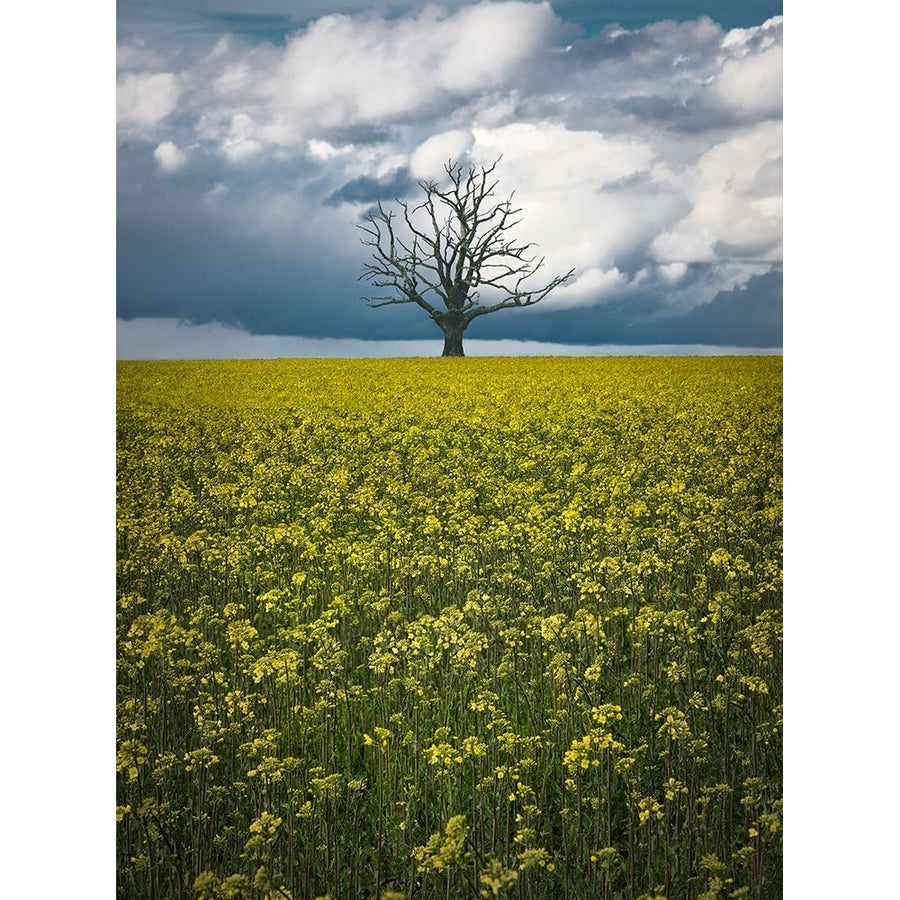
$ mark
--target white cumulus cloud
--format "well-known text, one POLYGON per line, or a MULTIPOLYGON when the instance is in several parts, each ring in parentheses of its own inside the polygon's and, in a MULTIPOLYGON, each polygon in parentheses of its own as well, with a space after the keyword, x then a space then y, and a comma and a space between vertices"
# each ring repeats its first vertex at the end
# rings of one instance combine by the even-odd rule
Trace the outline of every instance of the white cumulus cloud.
POLYGON ((758 52, 725 61, 721 71, 712 84, 709 91, 709 100, 724 109, 735 109, 738 113, 776 116, 780 113, 782 100, 783 64, 783 50, 779 44, 758 52))
POLYGON ((606 271, 596 267, 592 267, 579 274, 575 280, 555 289, 537 308, 544 311, 566 308, 586 306, 600 302, 625 285, 628 279, 615 267, 606 271))
POLYGON ((180 93, 180 87, 176 75, 170 72, 127 74, 117 83, 117 120, 122 123, 148 127, 157 124, 175 109, 180 93))
POLYGON ((782 151, 782 128, 780 122, 772 122, 739 133, 704 152, 694 165, 672 173, 672 179, 682 185, 691 206, 690 212, 653 241, 652 250, 656 259, 663 263, 711 262, 720 259, 754 259, 777 263, 781 258, 782 209, 780 183, 769 176, 770 167, 780 166, 782 151))
POLYGON ((252 117, 244 112, 233 117, 228 134, 221 142, 221 149, 225 156, 232 162, 239 163, 251 158, 259 153, 263 148, 263 144, 255 138, 256 126, 252 117))
POLYGON ((427 139, 412 152, 409 159, 409 170, 416 179, 427 179, 439 177, 450 160, 463 160, 469 151, 473 142, 472 131, 458 129, 437 134, 427 139))
POLYGON ((159 171, 163 174, 171 174, 176 172, 183 168, 187 162, 187 154, 180 149, 173 141, 166 141, 159 144, 155 149, 153 154, 158 166, 159 171))
POLYGON ((445 98, 477 93, 509 82, 531 55, 547 41, 557 23, 549 3, 479 3, 450 14, 431 4, 417 14, 394 19, 363 16, 330 15, 320 18, 289 40, 278 63, 262 87, 260 97, 270 116, 289 114, 303 117, 307 125, 334 128, 355 124, 394 121, 448 102, 445 98))

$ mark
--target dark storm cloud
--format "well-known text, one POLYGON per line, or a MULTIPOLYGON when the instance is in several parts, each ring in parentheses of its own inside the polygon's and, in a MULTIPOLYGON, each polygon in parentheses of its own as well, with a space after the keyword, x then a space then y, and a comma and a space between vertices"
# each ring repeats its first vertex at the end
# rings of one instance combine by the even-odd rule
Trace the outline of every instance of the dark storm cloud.
POLYGON ((599 121, 615 121, 619 117, 639 123, 653 122, 674 132, 697 133, 733 126, 745 125, 768 119, 779 114, 779 110, 764 110, 753 117, 742 110, 718 108, 709 104, 703 96, 702 89, 698 89, 697 95, 684 99, 660 96, 632 96, 611 102, 600 117, 599 121))
MULTIPOLYGON (((139 153, 118 172, 124 184, 120 190, 117 213, 117 315, 124 320, 146 317, 171 318, 199 324, 214 322, 240 326, 260 334, 389 339, 399 331, 401 337, 429 336, 412 309, 397 309, 388 317, 366 307, 358 280, 356 244, 350 247, 351 261, 319 233, 314 224, 288 221, 282 229, 272 229, 271 215, 255 220, 249 214, 263 194, 278 199, 273 189, 281 181, 273 170, 234 171, 221 162, 162 181, 148 197, 145 191, 127 192, 127 184, 153 184, 154 177, 139 153)), ((325 196, 329 183, 315 180, 314 166, 294 164, 294 175, 314 197, 325 196)), ((297 196, 297 209, 302 212, 311 201, 297 196)))
POLYGON ((762 257, 775 248, 778 242, 777 240, 771 240, 756 242, 741 243, 718 240, 713 244, 713 250, 716 255, 723 258, 756 259, 762 257))
POLYGON ((379 179, 362 175, 348 182, 328 197, 324 203, 331 206, 337 206, 343 203, 352 203, 373 205, 380 201, 390 201, 398 197, 403 197, 415 189, 416 183, 406 167, 379 179))
POLYGON ((132 226, 120 235, 117 248, 118 316, 124 319, 151 317, 173 318, 199 324, 214 322, 240 326, 256 334, 370 338, 415 337, 426 331, 411 310, 404 309, 391 316, 380 315, 361 302, 355 271, 332 265, 322 265, 318 254, 305 252, 301 246, 292 258, 273 256, 265 246, 257 246, 211 229, 195 230, 180 225, 160 235, 154 223, 149 223, 146 232, 132 226), (197 259, 207 260, 206 270, 198 274, 197 259))
POLYGON ((149 219, 143 223, 130 223, 120 230, 117 247, 118 315, 129 318, 158 315, 198 322, 220 321, 231 324, 239 323, 261 333, 281 333, 328 334, 327 326, 335 314, 350 312, 344 297, 352 284, 335 283, 335 273, 329 273, 299 251, 294 258, 273 257, 264 244, 260 246, 198 222, 196 226, 182 220, 165 228, 149 219), (338 298, 325 305, 314 299, 334 296, 336 286, 338 298), (260 277, 267 268, 271 276, 260 277), (202 269, 198 269, 198 260, 204 260, 202 269))
POLYGON ((641 342, 653 343, 662 340, 673 343, 702 343, 746 347, 783 346, 783 278, 781 269, 777 269, 763 275, 752 277, 746 285, 733 290, 720 292, 708 303, 693 309, 683 316, 642 326, 634 326, 641 342))
POLYGON ((359 122, 335 126, 323 125, 319 132, 319 137, 335 145, 352 145, 356 146, 373 145, 389 143, 392 138, 392 130, 376 123, 364 122, 359 122))
POLYGON ((681 315, 666 314, 659 297, 644 297, 631 302, 584 309, 571 309, 541 314, 536 310, 515 311, 502 322, 485 317, 470 329, 470 337, 497 339, 504 337, 516 339, 535 339, 574 344, 627 344, 636 346, 658 344, 702 344, 739 347, 782 347, 783 337, 782 272, 778 270, 751 277, 746 286, 718 293, 710 302, 681 315))

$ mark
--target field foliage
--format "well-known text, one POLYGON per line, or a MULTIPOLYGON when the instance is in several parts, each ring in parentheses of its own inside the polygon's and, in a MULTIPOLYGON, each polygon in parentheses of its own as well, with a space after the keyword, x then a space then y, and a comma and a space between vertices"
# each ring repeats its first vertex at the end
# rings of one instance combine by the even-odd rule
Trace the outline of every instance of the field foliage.
POLYGON ((731 358, 338 360, 120 363, 118 369, 117 622, 117 885, 122 898, 534 898, 773 898, 781 895, 782 801, 782 358, 731 358))

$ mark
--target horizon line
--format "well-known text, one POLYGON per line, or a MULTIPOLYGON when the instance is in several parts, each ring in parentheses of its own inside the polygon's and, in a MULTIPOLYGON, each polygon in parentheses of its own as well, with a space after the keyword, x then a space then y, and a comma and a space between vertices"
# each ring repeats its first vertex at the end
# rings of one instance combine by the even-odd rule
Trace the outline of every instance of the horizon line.
MULTIPOLYGON (((441 338, 395 339, 373 339, 251 334, 236 326, 213 323, 195 325, 176 318, 147 318, 125 319, 116 318, 116 361, 239 359, 418 358, 440 358, 441 338)), ((783 346, 747 347, 726 344, 686 343, 625 344, 605 343, 595 344, 503 338, 499 339, 472 338, 465 341, 466 357, 667 356, 740 356, 783 355, 783 346)))

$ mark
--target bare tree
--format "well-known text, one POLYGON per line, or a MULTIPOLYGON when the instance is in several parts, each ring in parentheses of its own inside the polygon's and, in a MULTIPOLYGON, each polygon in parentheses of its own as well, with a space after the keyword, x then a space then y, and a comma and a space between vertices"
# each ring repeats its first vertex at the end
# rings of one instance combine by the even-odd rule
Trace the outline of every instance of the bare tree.
POLYGON ((500 159, 488 166, 466 168, 451 161, 444 166, 450 185, 443 190, 433 181, 418 182, 426 198, 416 207, 398 199, 400 212, 386 211, 381 204, 365 218, 362 243, 372 248, 373 261, 366 263, 361 278, 385 293, 363 298, 373 307, 415 302, 441 329, 445 338, 442 356, 464 356, 463 336, 469 324, 477 317, 503 309, 535 305, 574 275, 574 269, 536 288, 531 279, 544 264, 544 258, 529 254, 535 244, 520 244, 508 234, 520 221, 521 210, 512 206, 513 195, 500 203, 494 199, 498 182, 492 178, 500 159))

